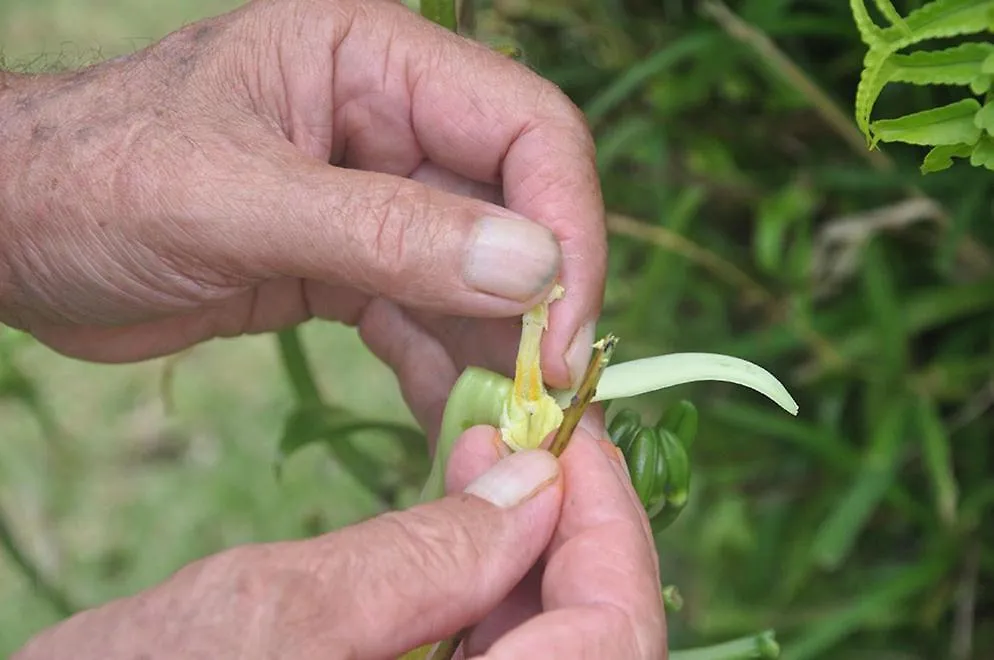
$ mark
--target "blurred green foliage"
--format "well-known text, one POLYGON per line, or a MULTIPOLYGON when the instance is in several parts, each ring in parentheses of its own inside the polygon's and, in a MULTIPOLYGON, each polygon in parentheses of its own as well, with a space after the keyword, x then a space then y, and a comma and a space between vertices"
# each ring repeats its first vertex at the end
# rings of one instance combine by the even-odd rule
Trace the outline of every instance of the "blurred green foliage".
MULTIPOLYGON (((685 604, 670 620, 672 647, 698 646, 773 627, 786 658, 972 659, 994 657, 994 596, 981 586, 994 579, 994 457, 994 229, 990 172, 958 162, 950 169, 922 178, 918 148, 897 144, 870 151, 854 120, 854 97, 865 51, 848 4, 839 0, 744 0, 737 2, 666 0, 495 0, 479 4, 475 17, 480 40, 521 46, 528 64, 561 86, 586 112, 595 134, 611 234, 610 270, 602 328, 622 337, 617 360, 675 351, 718 351, 758 362, 782 379, 800 403, 800 416, 790 419, 750 392, 709 382, 625 402, 654 420, 662 406, 690 397, 700 411, 690 503, 675 524, 657 537, 665 582, 678 586, 685 604)), ((157 418, 152 454, 125 453, 140 431, 119 421, 158 402, 158 364, 111 368, 69 363, 33 345, 18 345, 5 359, 36 386, 51 415, 49 433, 30 423, 22 408, 0 407, 0 503, 48 575, 70 598, 87 605, 156 582, 187 560, 233 543, 312 534, 368 515, 384 506, 318 450, 292 458, 298 475, 277 485, 270 464, 291 401, 271 344, 254 338, 205 346, 200 360, 179 363, 172 423, 157 418), (44 441, 68 426, 76 443, 44 441)), ((409 422, 383 369, 356 351, 354 334, 312 323, 303 336, 318 349, 317 369, 336 403, 379 419, 409 422)), ((0 578, 0 655, 56 615, 8 561, 0 578)), ((954 89, 890 84, 877 100, 875 114, 892 118, 958 100, 954 89)), ((147 30, 149 39, 193 17, 193 3, 183 10, 147 30)), ((0 18, 25 20, 27 2, 4 1, 0 18)), ((925 3, 893 2, 902 16, 925 3)), ((103 39, 139 36, 113 26, 103 39)))

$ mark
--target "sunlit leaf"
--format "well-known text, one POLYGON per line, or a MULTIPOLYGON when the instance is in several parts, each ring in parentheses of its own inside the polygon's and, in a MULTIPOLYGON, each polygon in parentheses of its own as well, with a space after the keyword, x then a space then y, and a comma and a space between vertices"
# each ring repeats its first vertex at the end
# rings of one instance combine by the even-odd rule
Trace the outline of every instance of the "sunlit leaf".
POLYGON ((954 145, 964 143, 974 144, 979 138, 982 130, 974 124, 974 116, 981 107, 976 99, 968 98, 958 102, 893 119, 881 120, 871 123, 871 130, 874 141, 891 142, 902 142, 912 144, 933 146, 938 145, 954 145))
POLYGON ((983 62, 994 53, 994 43, 966 43, 957 46, 935 51, 920 51, 905 55, 895 54, 889 60, 889 76, 890 81, 922 85, 969 85, 982 73, 981 68, 983 62))
POLYGON ((918 426, 917 430, 921 437, 923 453, 923 461, 932 486, 937 511, 941 520, 948 525, 952 525, 955 520, 958 500, 958 488, 953 466, 951 441, 933 401, 926 397, 921 397, 915 406, 918 417, 918 426))
POLYGON ((970 164, 978 167, 981 166, 989 170, 994 170, 994 139, 989 135, 984 135, 974 147, 970 155, 970 164))
POLYGON ((969 158, 975 146, 968 144, 956 144, 954 145, 943 145, 935 147, 926 155, 920 169, 923 174, 938 172, 950 168, 953 164, 953 158, 969 158))
POLYGON ((872 47, 882 42, 880 27, 876 25, 870 16, 864 0, 850 0, 850 6, 858 30, 862 41, 869 46, 872 47))
POLYGON ((984 130, 990 135, 994 135, 994 102, 988 102, 974 115, 974 122, 977 127, 984 130))
POLYGON ((791 414, 797 414, 798 406, 784 386, 768 371, 750 362, 732 356, 704 353, 677 353, 640 359, 608 366, 601 378, 594 401, 600 401, 630 397, 678 385, 701 381, 720 381, 738 384, 764 394, 791 414))
POLYGON ((904 430, 906 407, 903 400, 899 399, 891 403, 878 419, 873 429, 870 444, 862 462, 862 468, 844 496, 822 525, 812 542, 812 555, 817 564, 826 569, 834 570, 844 562, 892 483, 895 477, 905 438, 904 430))
POLYGON ((896 51, 927 40, 979 33, 989 31, 994 23, 992 12, 994 0, 933 0, 906 15, 903 26, 893 26, 883 30, 883 36, 889 43, 889 47, 896 51))
POLYGON ((875 4, 882 15, 894 26, 898 27, 908 35, 911 36, 911 31, 898 11, 889 0, 875 0, 875 4))

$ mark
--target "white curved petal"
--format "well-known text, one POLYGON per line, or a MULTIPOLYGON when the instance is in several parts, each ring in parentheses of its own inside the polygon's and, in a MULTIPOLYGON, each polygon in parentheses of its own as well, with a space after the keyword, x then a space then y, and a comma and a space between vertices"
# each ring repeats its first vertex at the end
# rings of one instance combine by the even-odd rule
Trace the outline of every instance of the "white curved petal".
POLYGON ((602 375, 593 401, 599 401, 630 397, 678 385, 701 381, 721 381, 742 385, 765 395, 793 415, 797 414, 798 406, 787 390, 770 372, 748 361, 726 355, 707 353, 677 353, 645 358, 608 366, 602 375))

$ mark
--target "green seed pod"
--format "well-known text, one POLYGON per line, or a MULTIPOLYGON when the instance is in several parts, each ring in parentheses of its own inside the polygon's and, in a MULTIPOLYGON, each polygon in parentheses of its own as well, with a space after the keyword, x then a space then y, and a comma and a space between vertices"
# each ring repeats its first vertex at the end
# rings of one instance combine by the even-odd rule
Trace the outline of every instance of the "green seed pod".
POLYGON ((657 424, 657 430, 667 430, 674 434, 688 450, 692 447, 698 428, 698 413, 696 408, 689 400, 681 400, 669 408, 663 415, 657 424))
POLYGON ((641 417, 639 413, 630 409, 622 409, 612 420, 608 428, 609 435, 613 443, 621 449, 622 453, 627 457, 630 453, 632 444, 638 432, 642 427, 641 417))
POLYGON ((668 488, 668 472, 667 459, 662 449, 662 444, 656 432, 657 443, 656 462, 654 471, 656 480, 662 493, 661 497, 646 504, 646 511, 647 515, 650 520, 661 513, 668 504, 666 496, 668 488))
POLYGON ((650 427, 643 427, 638 432, 626 457, 635 491, 650 517, 666 504, 666 467, 660 463, 664 460, 661 451, 661 443, 658 433, 650 427))
POLYGON ((653 535, 657 535, 671 525, 677 518, 680 514, 682 510, 671 506, 666 505, 658 514, 650 519, 651 528, 653 535))
POLYGON ((667 506, 679 510, 685 506, 688 499, 691 475, 691 469, 689 457, 686 448, 676 435, 666 430, 658 431, 660 443, 660 451, 664 458, 666 467, 666 498, 667 506))

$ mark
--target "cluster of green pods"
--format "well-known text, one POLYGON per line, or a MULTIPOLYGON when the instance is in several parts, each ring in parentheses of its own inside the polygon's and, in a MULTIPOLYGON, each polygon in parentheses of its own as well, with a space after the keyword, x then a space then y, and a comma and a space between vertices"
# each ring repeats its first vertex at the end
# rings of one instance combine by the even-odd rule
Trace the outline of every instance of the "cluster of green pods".
POLYGON ((655 425, 644 425, 640 413, 630 409, 623 409, 615 415, 607 428, 612 441, 624 455, 636 493, 645 508, 654 533, 658 533, 673 523, 686 505, 689 494, 691 471, 689 452, 697 433, 698 415, 694 405, 685 399, 668 408, 655 425))

